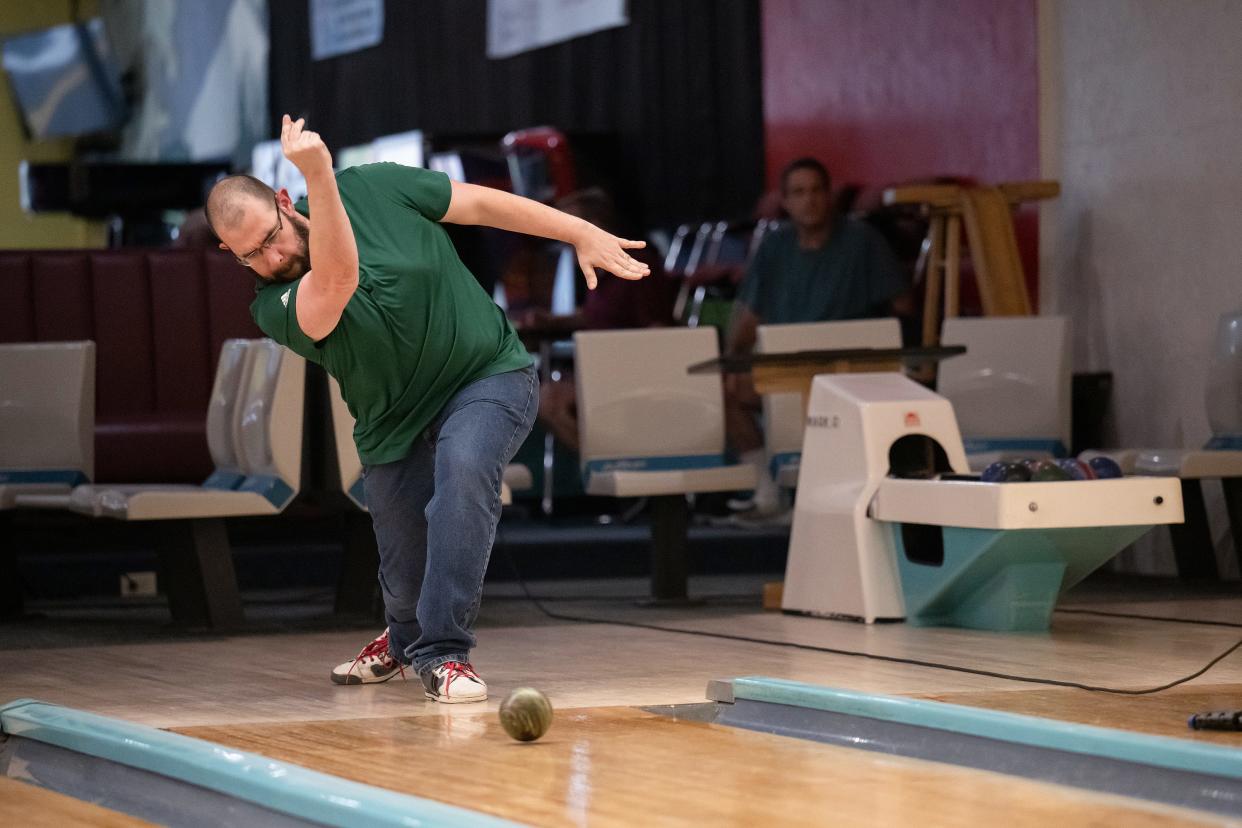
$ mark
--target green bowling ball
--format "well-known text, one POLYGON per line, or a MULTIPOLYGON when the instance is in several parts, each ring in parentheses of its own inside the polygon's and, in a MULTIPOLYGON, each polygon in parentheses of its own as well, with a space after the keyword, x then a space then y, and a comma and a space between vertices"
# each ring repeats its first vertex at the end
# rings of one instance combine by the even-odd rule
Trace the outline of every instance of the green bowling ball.
POLYGON ((1071 474, 1054 461, 1050 460, 1037 460, 1029 463, 1032 482, 1054 482, 1072 480, 1071 474))
POLYGON ((510 692, 502 702, 499 709, 499 717, 503 728, 508 735, 518 741, 533 741, 544 735, 552 723, 553 709, 550 702, 544 694, 536 689, 528 687, 519 687, 510 692))

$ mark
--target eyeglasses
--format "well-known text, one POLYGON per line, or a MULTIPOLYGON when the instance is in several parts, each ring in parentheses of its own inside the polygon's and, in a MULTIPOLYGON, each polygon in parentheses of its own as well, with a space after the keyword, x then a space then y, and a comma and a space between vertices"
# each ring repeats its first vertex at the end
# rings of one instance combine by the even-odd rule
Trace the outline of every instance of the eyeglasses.
POLYGON ((277 219, 277 225, 258 248, 243 256, 234 256, 238 263, 246 267, 252 267, 251 259, 268 249, 275 241, 282 229, 283 225, 279 205, 274 196, 274 203, 276 207, 277 219))

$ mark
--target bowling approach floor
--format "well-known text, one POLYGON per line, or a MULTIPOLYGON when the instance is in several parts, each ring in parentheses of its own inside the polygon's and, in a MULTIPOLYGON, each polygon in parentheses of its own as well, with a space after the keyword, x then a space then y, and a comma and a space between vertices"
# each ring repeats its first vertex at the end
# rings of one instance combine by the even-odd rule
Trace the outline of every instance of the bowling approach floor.
MULTIPOLYGON (((1242 592, 1183 590, 1175 600, 1127 583, 1091 582, 1067 596, 1049 634, 1007 634, 842 622, 765 613, 759 607, 757 578, 695 579, 693 590, 715 597, 692 609, 639 609, 626 596, 642 594, 642 581, 537 583, 530 586, 555 615, 649 625, 637 627, 552 619, 523 599, 516 585, 489 586, 474 663, 489 681, 492 697, 486 705, 441 706, 423 700, 417 684, 400 680, 364 687, 339 687, 326 680, 329 667, 354 653, 374 632, 367 628, 272 635, 202 636, 161 643, 0 650, 0 702, 28 697, 169 730, 356 781, 522 823, 543 825, 736 824, 976 825, 994 822, 998 814, 1014 824, 1234 824, 1224 815, 964 767, 745 730, 699 720, 709 680, 759 675, 850 690, 926 699, 1242 748, 1242 734, 1191 732, 1185 716, 1205 709, 1242 708, 1242 650, 1190 682, 1152 695, 1124 696, 1018 682, 990 676, 763 643, 767 640, 1116 688, 1150 688, 1190 675, 1241 639, 1242 592), (494 713, 505 692, 521 684, 541 688, 557 708, 552 730, 539 742, 520 744, 504 735, 494 713), (648 708, 686 704, 682 719, 648 708)), ((20 812, 23 824, 143 824, 131 818, 0 778, 0 818, 20 812)))

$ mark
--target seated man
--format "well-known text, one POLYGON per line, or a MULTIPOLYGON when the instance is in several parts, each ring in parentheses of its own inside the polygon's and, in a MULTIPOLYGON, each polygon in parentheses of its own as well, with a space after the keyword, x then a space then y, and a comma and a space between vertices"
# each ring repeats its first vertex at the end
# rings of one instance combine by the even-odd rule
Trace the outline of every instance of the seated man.
MULTIPOLYGON (((569 337, 576 330, 602 330, 666 326, 672 324, 672 311, 678 285, 665 277, 658 254, 649 249, 634 251, 635 256, 651 268, 651 276, 641 282, 630 282, 602 272, 596 288, 587 294, 582 305, 574 314, 556 316, 542 308, 526 310, 516 318, 518 331, 546 331, 569 337)), ((572 374, 556 372, 551 382, 541 383, 538 421, 562 444, 577 452, 578 446, 575 387, 572 374)), ((611 198, 601 189, 593 187, 570 194, 555 204, 562 211, 605 228, 619 227, 617 214, 611 198)))
MULTIPOLYGON (((907 275, 880 233, 864 223, 833 213, 830 176, 823 164, 812 158, 800 158, 787 166, 781 176, 781 204, 790 224, 766 235, 756 252, 738 292, 726 345, 728 355, 745 355, 754 348, 758 324, 780 324, 910 315, 915 312, 907 275)), ((755 465, 760 479, 752 499, 731 504, 758 519, 781 512, 779 491, 768 471, 758 419, 760 401, 747 374, 726 375, 726 425, 729 444, 742 460, 755 465)))

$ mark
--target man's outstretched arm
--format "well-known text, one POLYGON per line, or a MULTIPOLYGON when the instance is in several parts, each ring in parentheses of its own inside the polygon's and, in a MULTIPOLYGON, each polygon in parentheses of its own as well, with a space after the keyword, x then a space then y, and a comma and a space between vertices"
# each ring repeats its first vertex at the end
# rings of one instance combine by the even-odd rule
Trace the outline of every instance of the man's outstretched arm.
POLYGON ((487 226, 557 240, 573 245, 589 289, 597 286, 596 267, 622 278, 636 280, 649 275, 650 268, 624 251, 645 248, 645 242, 621 239, 583 220, 537 202, 492 188, 453 181, 451 201, 442 221, 458 224, 487 226))

